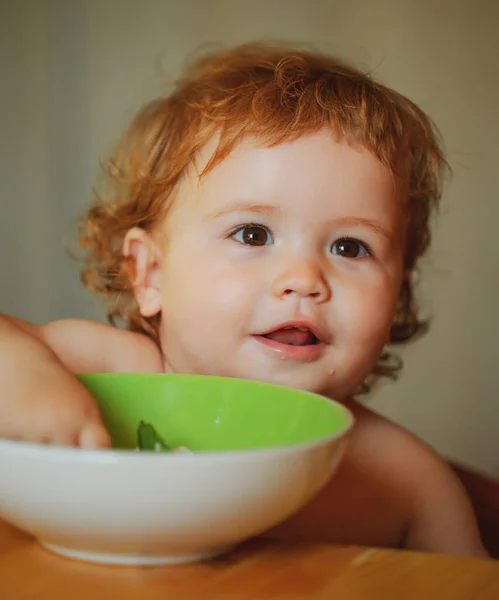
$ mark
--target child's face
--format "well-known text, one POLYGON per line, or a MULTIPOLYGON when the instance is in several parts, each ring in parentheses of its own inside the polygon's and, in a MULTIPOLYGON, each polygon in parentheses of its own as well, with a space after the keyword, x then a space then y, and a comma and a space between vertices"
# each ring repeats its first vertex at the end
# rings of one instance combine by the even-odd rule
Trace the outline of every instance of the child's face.
MULTIPOLYGON (((372 370, 388 338, 401 283, 403 246, 401 205, 394 176, 371 153, 334 141, 326 131, 269 149, 250 141, 242 143, 229 157, 199 181, 194 171, 180 184, 170 213, 159 231, 160 247, 148 280, 156 282, 146 301, 137 296, 145 315, 161 309, 161 343, 169 371, 221 375, 260 380, 300 388, 342 399, 353 391, 372 370)), ((196 169, 201 170, 213 152, 214 145, 202 152, 196 169)))

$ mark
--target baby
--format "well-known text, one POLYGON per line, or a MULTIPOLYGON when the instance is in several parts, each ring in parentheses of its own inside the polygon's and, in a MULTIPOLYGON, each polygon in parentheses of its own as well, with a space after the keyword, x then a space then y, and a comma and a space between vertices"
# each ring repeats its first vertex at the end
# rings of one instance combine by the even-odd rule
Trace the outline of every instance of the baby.
POLYGON ((6 316, 0 318, 0 434, 7 438, 98 448, 110 445, 95 402, 72 374, 88 372, 148 372, 191 373, 253 379, 308 390, 342 402, 354 413, 356 423, 341 471, 310 505, 266 535, 275 537, 374 546, 400 547, 451 554, 485 556, 469 501, 448 466, 420 440, 359 404, 354 398, 377 376, 394 376, 398 364, 386 359, 385 344, 408 341, 424 329, 414 298, 411 280, 419 258, 429 246, 429 221, 438 204, 445 163, 435 129, 427 116, 409 100, 341 62, 317 53, 253 44, 209 55, 192 67, 170 95, 154 101, 139 112, 110 160, 95 202, 82 223, 79 242, 85 251, 84 284, 107 297, 110 320, 123 319, 126 329, 70 319, 37 326, 6 316))

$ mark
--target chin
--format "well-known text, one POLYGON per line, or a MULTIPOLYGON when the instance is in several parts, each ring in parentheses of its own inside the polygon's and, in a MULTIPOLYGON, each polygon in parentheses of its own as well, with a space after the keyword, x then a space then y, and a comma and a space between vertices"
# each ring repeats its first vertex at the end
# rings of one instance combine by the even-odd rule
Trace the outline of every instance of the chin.
POLYGON ((321 395, 328 396, 330 395, 326 385, 322 382, 313 381, 306 377, 302 377, 281 375, 281 376, 273 374, 267 377, 261 375, 252 378, 267 383, 298 389, 321 395))

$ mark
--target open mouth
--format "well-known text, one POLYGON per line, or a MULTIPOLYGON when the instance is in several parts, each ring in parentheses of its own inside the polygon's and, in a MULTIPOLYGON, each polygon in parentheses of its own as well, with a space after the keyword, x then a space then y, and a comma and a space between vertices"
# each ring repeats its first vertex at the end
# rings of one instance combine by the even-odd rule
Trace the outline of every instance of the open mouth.
POLYGON ((287 358, 307 363, 318 359, 323 355, 327 348, 328 344, 322 339, 319 331, 314 331, 311 327, 306 324, 296 323, 284 324, 274 329, 255 336, 255 339, 268 348, 271 353, 275 353, 281 358, 287 358))
POLYGON ((266 339, 282 344, 293 346, 313 346, 321 344, 321 342, 317 336, 309 329, 304 327, 283 327, 262 335, 266 339))

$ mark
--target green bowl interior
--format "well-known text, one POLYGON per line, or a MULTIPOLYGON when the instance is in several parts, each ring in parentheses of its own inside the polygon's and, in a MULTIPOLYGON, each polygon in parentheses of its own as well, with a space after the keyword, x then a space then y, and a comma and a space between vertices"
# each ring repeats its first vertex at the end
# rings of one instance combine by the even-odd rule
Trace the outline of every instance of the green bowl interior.
POLYGON ((141 420, 152 424, 170 447, 185 446, 194 451, 215 451, 242 450, 286 446, 315 441, 341 432, 350 422, 349 413, 342 407, 320 396, 297 390, 253 381, 193 375, 139 374, 86 374, 78 377, 95 397, 99 405, 104 422, 112 438, 114 449, 134 449, 137 444, 137 429, 141 420))

